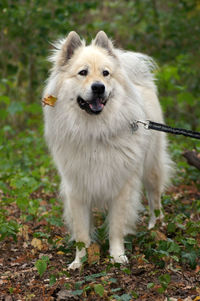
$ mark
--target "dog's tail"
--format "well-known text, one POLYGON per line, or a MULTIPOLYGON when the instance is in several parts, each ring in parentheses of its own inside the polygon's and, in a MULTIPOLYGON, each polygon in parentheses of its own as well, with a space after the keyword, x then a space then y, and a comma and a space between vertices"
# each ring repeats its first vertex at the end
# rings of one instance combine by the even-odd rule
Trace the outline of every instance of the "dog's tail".
POLYGON ((118 50, 117 49, 118 55, 118 56, 123 67, 126 71, 129 78, 132 81, 136 84, 142 86, 152 89, 157 93, 157 89, 155 83, 154 85, 155 77, 155 72, 158 68, 158 67, 155 61, 150 57, 141 53, 118 50))

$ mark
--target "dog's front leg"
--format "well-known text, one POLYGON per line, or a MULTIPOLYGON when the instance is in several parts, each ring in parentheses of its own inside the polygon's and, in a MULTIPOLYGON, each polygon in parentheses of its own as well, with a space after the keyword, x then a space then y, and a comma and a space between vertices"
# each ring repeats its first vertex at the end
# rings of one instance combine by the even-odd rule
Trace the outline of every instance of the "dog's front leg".
POLYGON ((69 265, 68 269, 76 269, 81 267, 82 263, 81 259, 86 255, 86 248, 88 248, 90 244, 90 210, 89 206, 85 203, 75 198, 70 198, 69 205, 70 212, 69 213, 71 214, 72 230, 73 237, 77 243, 80 243, 76 248, 76 253, 74 261, 69 265), (85 245, 81 247, 81 242, 85 245))
POLYGON ((113 261, 124 264, 128 263, 128 259, 125 254, 124 245, 124 236, 129 233, 134 233, 135 227, 138 217, 138 212, 141 208, 140 201, 140 185, 139 181, 134 180, 135 184, 128 182, 123 188, 116 199, 112 201, 111 205, 109 209, 109 237, 110 251, 110 255, 113 261))

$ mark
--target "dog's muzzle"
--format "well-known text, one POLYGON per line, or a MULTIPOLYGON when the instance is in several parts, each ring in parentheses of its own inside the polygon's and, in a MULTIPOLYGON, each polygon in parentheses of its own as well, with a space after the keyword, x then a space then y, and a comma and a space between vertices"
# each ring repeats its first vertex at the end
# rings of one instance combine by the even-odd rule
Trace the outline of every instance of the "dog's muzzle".
POLYGON ((107 100, 105 97, 105 85, 99 82, 96 82, 92 84, 91 88, 92 92, 92 96, 91 99, 87 100, 85 100, 80 96, 78 96, 77 101, 81 109, 85 110, 87 113, 92 114, 97 114, 101 113, 107 101, 107 100))

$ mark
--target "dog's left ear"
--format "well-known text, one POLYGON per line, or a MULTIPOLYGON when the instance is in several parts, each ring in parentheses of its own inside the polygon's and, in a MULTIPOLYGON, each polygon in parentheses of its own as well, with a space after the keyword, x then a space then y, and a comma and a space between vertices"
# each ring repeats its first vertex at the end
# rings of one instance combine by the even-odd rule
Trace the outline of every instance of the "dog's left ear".
POLYGON ((95 45, 103 48, 107 50, 109 53, 110 54, 114 56, 113 51, 113 45, 111 41, 109 39, 104 31, 99 31, 101 32, 98 32, 94 41, 94 43, 95 45))

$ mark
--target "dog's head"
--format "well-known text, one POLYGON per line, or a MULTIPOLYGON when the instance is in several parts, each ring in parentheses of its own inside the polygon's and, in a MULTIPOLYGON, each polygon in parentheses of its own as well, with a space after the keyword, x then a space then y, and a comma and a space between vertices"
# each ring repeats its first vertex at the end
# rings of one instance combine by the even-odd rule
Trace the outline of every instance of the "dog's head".
POLYGON ((100 114, 113 94, 114 87, 115 85, 113 81, 113 75, 117 66, 117 59, 114 53, 114 49, 112 43, 108 38, 106 34, 102 31, 99 32, 96 37, 89 46, 85 46, 84 40, 83 42, 75 31, 69 33, 69 34, 62 44, 60 55, 56 58, 56 63, 59 69, 63 71, 63 77, 70 82, 70 86, 73 90, 73 98, 76 98, 76 101, 80 108, 91 114, 100 114))

